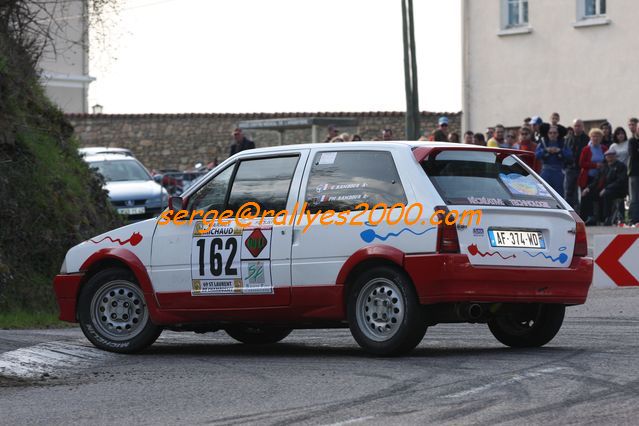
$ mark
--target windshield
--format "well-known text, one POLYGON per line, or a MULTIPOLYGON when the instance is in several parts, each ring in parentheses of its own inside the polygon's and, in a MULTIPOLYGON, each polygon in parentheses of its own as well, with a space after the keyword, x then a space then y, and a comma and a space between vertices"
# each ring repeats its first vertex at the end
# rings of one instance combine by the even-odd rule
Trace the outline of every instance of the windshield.
POLYGON ((551 194, 541 180, 530 174, 514 156, 510 155, 501 159, 496 152, 449 150, 440 152, 430 156, 421 163, 423 168, 444 200, 449 204, 462 204, 493 205, 519 207, 563 208, 551 194))
POLYGON ((92 169, 94 169, 104 177, 107 182, 122 181, 151 180, 151 177, 141 164, 134 160, 110 160, 106 161, 97 161, 88 163, 92 169))

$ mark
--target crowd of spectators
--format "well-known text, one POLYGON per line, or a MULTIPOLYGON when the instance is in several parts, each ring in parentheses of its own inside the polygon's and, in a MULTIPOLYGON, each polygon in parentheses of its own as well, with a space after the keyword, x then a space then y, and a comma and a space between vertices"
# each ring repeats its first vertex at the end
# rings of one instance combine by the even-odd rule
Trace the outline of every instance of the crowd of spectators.
MULTIPOLYGON (((622 225, 639 226, 639 131, 637 118, 630 118, 628 122, 628 134, 623 127, 618 127, 613 131, 612 125, 607 120, 597 128, 591 128, 587 133, 582 119, 575 119, 569 127, 560 124, 560 114, 552 113, 549 122, 544 122, 540 116, 526 117, 519 128, 507 129, 500 124, 487 128, 485 134, 466 131, 461 138, 458 132, 450 131, 448 117, 439 117, 436 130, 418 139, 422 141, 439 141, 523 150, 534 153, 533 169, 579 213, 587 225, 622 225), (629 195, 629 219, 625 218, 625 199, 629 195)), ((329 125, 324 143, 362 141, 359 134, 340 133, 336 126, 329 125)), ((246 138, 240 129, 235 129, 233 135, 235 142, 231 145, 230 154, 255 147, 254 143, 246 138)), ((393 129, 386 127, 373 140, 383 141, 394 140, 393 129)))

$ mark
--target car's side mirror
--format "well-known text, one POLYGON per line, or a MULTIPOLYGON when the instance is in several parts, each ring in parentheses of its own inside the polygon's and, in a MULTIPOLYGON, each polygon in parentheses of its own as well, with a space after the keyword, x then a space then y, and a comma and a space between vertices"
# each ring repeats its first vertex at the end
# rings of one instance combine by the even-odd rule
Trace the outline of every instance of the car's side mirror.
POLYGON ((173 196, 169 198, 169 209, 174 211, 175 212, 184 209, 184 208, 186 204, 186 200, 179 196, 173 196))
POLYGON ((156 183, 161 184, 162 182, 162 180, 163 176, 161 175, 155 175, 154 174, 153 179, 156 183))

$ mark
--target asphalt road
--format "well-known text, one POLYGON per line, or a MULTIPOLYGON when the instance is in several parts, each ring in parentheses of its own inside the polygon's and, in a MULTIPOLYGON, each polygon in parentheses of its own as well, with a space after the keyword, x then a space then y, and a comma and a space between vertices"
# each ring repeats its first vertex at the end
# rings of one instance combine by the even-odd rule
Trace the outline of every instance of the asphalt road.
POLYGON ((545 348, 515 351, 499 344, 484 325, 441 325, 430 328, 422 344, 408 357, 389 359, 370 357, 361 352, 347 330, 311 330, 294 332, 280 344, 257 348, 237 344, 222 332, 203 335, 165 332, 154 346, 141 355, 114 355, 94 349, 84 339, 78 329, 47 331, 0 331, 0 424, 136 423, 151 424, 203 423, 218 424, 330 424, 371 423, 526 424, 551 423, 636 424, 639 408, 639 289, 592 290, 586 306, 568 308, 566 321, 558 336, 545 348))

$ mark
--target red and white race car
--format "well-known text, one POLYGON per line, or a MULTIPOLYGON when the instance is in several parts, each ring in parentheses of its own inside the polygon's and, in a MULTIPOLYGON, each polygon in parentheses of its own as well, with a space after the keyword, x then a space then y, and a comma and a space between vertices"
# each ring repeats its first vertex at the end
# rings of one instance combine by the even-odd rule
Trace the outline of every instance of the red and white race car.
POLYGON ((223 330, 235 339, 249 344, 274 343, 286 337, 292 329, 349 327, 360 346, 373 354, 394 355, 408 352, 420 343, 428 326, 454 322, 486 323, 499 341, 511 347, 543 346, 555 336, 563 322, 565 306, 585 303, 592 276, 592 259, 588 258, 585 225, 565 201, 528 166, 521 151, 443 143, 363 142, 359 143, 293 145, 243 151, 225 161, 182 195, 171 199, 170 208, 162 216, 126 226, 95 237, 70 249, 54 284, 62 320, 78 322, 87 338, 96 346, 114 352, 136 352, 152 344, 164 329, 205 332, 223 330), (268 213, 247 221, 177 220, 176 212, 184 208, 182 219, 195 211, 237 211, 247 202, 268 213), (480 209, 481 223, 454 221, 463 211, 480 209), (318 220, 315 214, 334 210, 333 220, 318 220))

